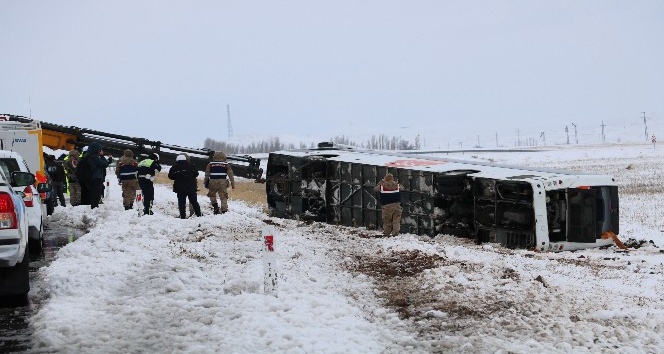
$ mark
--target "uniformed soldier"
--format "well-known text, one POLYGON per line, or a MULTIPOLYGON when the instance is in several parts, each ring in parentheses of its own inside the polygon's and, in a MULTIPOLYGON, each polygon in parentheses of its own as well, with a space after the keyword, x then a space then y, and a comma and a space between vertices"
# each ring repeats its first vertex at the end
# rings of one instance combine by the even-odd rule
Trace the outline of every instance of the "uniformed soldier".
POLYGON ((138 163, 138 182, 143 195, 144 215, 153 215, 152 208, 154 197, 154 187, 153 183, 156 177, 156 173, 162 169, 159 163, 159 154, 153 153, 138 163))
POLYGON ((374 189, 375 191, 380 193, 380 199, 382 206, 383 236, 397 236, 400 231, 401 216, 402 212, 400 191, 401 187, 394 179, 393 174, 387 173, 383 179, 378 183, 374 189))
POLYGON ((134 157, 132 150, 127 149, 119 160, 116 166, 116 175, 122 187, 122 191, 123 203, 125 210, 132 209, 134 200, 136 196, 136 192, 139 188, 137 177, 138 171, 138 164, 134 157))
POLYGON ((67 178, 67 183, 69 190, 70 200, 70 204, 73 206, 78 206, 81 202, 81 186, 76 176, 76 168, 78 164, 80 155, 79 151, 75 150, 70 150, 68 155, 65 159, 64 167, 67 178))
POLYGON ((214 154, 210 163, 206 166, 204 182, 209 191, 207 195, 209 197, 214 210, 214 214, 224 213, 228 211, 228 204, 227 206, 228 194, 227 190, 230 184, 231 189, 235 189, 233 172, 231 167, 227 162, 226 155, 220 151, 214 152, 214 154), (219 196, 219 203, 217 203, 217 193, 219 196))

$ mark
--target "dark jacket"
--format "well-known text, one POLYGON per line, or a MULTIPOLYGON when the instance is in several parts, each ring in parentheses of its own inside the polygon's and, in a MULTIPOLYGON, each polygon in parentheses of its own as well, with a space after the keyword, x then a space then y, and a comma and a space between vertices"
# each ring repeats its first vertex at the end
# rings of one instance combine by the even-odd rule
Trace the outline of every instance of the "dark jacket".
POLYGON ((51 178, 52 181, 61 183, 65 182, 65 172, 62 164, 54 160, 50 160, 45 163, 46 170, 51 178))
POLYGON ((158 161, 154 160, 150 158, 146 158, 138 163, 138 175, 139 179, 143 178, 147 178, 148 175, 152 176, 156 176, 156 171, 161 171, 161 167, 158 161))
POLYGON ((103 179, 105 175, 105 171, 109 164, 108 160, 102 156, 99 155, 99 153, 102 149, 101 145, 95 142, 90 145, 87 150, 81 161, 87 164, 90 172, 90 180, 99 179, 103 179))
POLYGON ((392 179, 386 180, 385 179, 380 181, 378 185, 373 189, 380 193, 380 197, 381 205, 385 206, 386 205, 396 203, 400 203, 401 199, 400 194, 400 186, 397 182, 392 179))
POLYGON ((197 192, 197 177, 199 172, 194 165, 187 161, 177 161, 170 169, 168 175, 169 179, 174 180, 174 192, 188 194, 197 192))

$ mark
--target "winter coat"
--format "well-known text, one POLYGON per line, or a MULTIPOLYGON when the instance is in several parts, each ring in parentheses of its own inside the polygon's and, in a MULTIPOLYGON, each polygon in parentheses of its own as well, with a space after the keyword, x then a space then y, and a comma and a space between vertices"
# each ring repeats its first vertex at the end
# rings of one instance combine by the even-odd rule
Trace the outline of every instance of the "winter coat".
POLYGON ((206 183, 211 179, 229 179, 231 187, 235 189, 234 180, 234 174, 232 169, 230 165, 226 162, 227 158, 223 152, 218 151, 213 154, 212 160, 206 167, 204 181, 205 179, 206 183))
POLYGON ((400 203, 401 200, 400 195, 400 186, 393 178, 389 178, 389 177, 382 180, 378 183, 374 189, 376 192, 380 192, 380 201, 383 206, 395 203, 400 203))
POLYGON ((73 149, 65 159, 63 166, 67 177, 68 183, 78 183, 75 172, 76 171, 76 167, 79 161, 79 152, 73 149))
POLYGON ((138 163, 138 177, 150 180, 148 176, 152 176, 152 177, 156 176, 157 171, 161 171, 161 167, 158 161, 148 158, 143 160, 138 163))
POLYGON ((115 173, 119 180, 124 180, 137 179, 138 169, 138 163, 133 157, 133 152, 130 150, 126 150, 123 155, 119 160, 117 164, 115 173))
POLYGON ((174 192, 186 194, 195 193, 197 190, 197 176, 200 174, 193 164, 185 160, 186 161, 177 161, 170 169, 168 175, 169 179, 174 180, 174 192))
POLYGON ((83 163, 87 163, 90 173, 90 180, 99 179, 103 179, 105 175, 105 169, 109 166, 109 161, 104 157, 99 155, 99 153, 102 149, 101 145, 95 142, 95 143, 90 144, 81 161, 83 163))
POLYGON ((50 177, 53 182, 61 183, 65 183, 65 171, 62 164, 54 160, 49 160, 45 165, 46 170, 50 177))

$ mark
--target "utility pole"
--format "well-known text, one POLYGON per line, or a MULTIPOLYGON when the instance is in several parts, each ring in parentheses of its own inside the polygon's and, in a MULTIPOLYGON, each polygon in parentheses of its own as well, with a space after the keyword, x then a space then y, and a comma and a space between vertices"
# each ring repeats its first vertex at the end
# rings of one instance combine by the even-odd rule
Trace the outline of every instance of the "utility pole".
POLYGON ((497 149, 499 147, 498 138, 498 134, 496 131, 495 136, 496 141, 496 145, 497 149))
POLYGON ((540 136, 543 140, 543 146, 546 146, 545 132, 541 132, 540 136))
POLYGON ((647 142, 648 140, 648 131, 646 119, 646 112, 641 112, 643 115, 643 120, 645 128, 645 138, 647 142))
POLYGON ((578 140, 577 129, 577 125, 573 123, 572 124, 574 127, 574 132, 576 145, 578 145, 578 140))
POLYGON ((568 145, 570 144, 569 137, 569 132, 567 124, 565 127, 566 139, 566 144, 568 145))
POLYGON ((481 147, 480 142, 480 138, 478 133, 477 138, 477 147, 479 148, 481 147))
POLYGON ((231 105, 227 104, 227 118, 228 134, 228 138, 232 138, 233 136, 233 132, 231 120, 230 111, 230 106, 231 105))
POLYGON ((517 136, 517 147, 520 147, 521 143, 520 142, 520 133, 519 129, 516 130, 517 136))
POLYGON ((605 143, 605 135, 604 131, 605 125, 603 121, 602 122, 601 127, 601 131, 602 143, 605 143))

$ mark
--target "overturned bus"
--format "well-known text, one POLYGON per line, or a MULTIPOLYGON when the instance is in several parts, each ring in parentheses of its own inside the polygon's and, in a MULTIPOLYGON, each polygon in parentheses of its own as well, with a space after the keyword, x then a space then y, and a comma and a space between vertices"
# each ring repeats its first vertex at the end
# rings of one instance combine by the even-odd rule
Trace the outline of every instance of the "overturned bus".
POLYGON ((342 225, 378 229, 382 227, 380 198, 373 188, 388 172, 392 173, 402 186, 401 199, 402 209, 401 232, 432 236, 443 234, 474 238, 477 243, 490 242, 499 243, 507 247, 549 251, 573 250, 608 245, 618 241, 619 226, 618 189, 612 176, 585 174, 574 172, 514 167, 444 158, 418 156, 378 151, 336 147, 330 144, 321 144, 318 149, 289 150, 270 153, 266 173, 266 190, 270 216, 316 221, 342 225))

